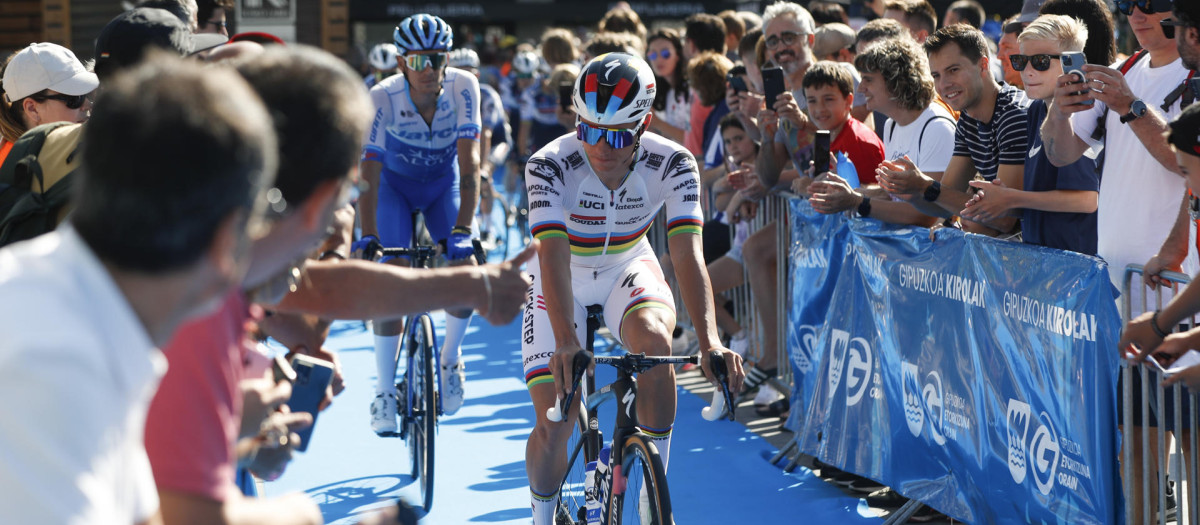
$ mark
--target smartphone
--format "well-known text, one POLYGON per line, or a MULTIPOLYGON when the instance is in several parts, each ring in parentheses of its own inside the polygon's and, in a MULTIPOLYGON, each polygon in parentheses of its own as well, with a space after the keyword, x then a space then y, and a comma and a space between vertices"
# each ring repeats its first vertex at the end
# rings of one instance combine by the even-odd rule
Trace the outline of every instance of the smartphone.
POLYGON ((558 87, 559 103, 563 112, 569 111, 572 106, 572 99, 574 86, 571 84, 560 84, 558 87))
POLYGON ((831 137, 829 130, 818 130, 815 135, 814 148, 814 157, 813 164, 814 168, 812 176, 814 177, 831 169, 830 150, 831 137))
POLYGON ((287 404, 292 412, 307 412, 313 416, 313 424, 296 432, 302 440, 296 450, 305 452, 310 442, 310 438, 318 416, 320 403, 324 400, 326 391, 332 381, 333 371, 333 363, 306 355, 300 354, 293 357, 291 365, 295 372, 295 380, 292 387, 292 394, 287 404))
MULTIPOLYGON (((1084 83, 1086 79, 1082 66, 1087 63, 1084 53, 1073 52, 1062 54, 1060 57, 1065 74, 1077 76, 1078 83, 1084 83)), ((1090 99, 1086 101, 1078 104, 1082 105, 1094 105, 1094 99, 1090 99)), ((1083 94, 1087 92, 1086 88, 1074 94, 1083 94)))
POLYGON ((735 93, 740 93, 749 91, 744 79, 738 75, 729 74, 727 77, 727 80, 735 93))
POLYGON ((778 96, 783 93, 785 89, 784 82, 784 77, 782 69, 777 67, 762 69, 766 109, 773 111, 778 96))

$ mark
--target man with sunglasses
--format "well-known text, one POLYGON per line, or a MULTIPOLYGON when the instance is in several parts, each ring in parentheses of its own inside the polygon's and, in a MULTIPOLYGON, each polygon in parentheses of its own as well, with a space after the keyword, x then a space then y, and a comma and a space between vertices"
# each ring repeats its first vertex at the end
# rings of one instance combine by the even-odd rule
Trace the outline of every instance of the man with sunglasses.
MULTIPOLYGON (((643 59, 618 52, 598 56, 585 66, 574 86, 573 107, 577 116, 576 134, 559 137, 532 156, 526 170, 531 230, 541 244, 529 267, 533 280, 523 321, 522 348, 525 376, 537 419, 527 445, 526 460, 535 525, 552 524, 559 484, 566 468, 566 446, 579 404, 570 407, 568 417, 554 424, 545 418, 546 411, 570 390, 573 357, 581 351, 588 305, 602 305, 606 325, 630 352, 661 356, 670 355, 672 330, 675 325, 674 299, 651 247, 644 237, 659 211, 665 204, 670 252, 682 299, 696 328, 701 350, 717 350, 729 368, 731 391, 740 391, 743 375, 740 358, 722 346, 716 332, 711 289, 702 256, 700 230, 699 178, 694 157, 682 146, 646 131, 656 91, 651 68, 643 59)), ((657 367, 639 376, 639 388, 646 401, 638 405, 641 428, 653 438, 665 467, 668 463, 676 402, 673 367, 657 367)), ((704 373, 712 380, 708 352, 702 351, 704 373)))
POLYGON ((1046 153, 1053 164, 1064 167, 1080 158, 1090 148, 1105 148, 1099 197, 1097 254, 1107 261, 1113 285, 1121 285, 1126 265, 1146 263, 1147 275, 1153 275, 1164 269, 1179 269, 1181 264, 1194 265, 1188 257, 1185 186, 1174 157, 1164 138, 1167 120, 1179 115, 1182 96, 1171 100, 1171 94, 1183 84, 1188 75, 1173 39, 1166 36, 1160 23, 1171 16, 1171 0, 1144 0, 1136 2, 1118 2, 1146 56, 1122 67, 1119 62, 1111 67, 1089 64, 1082 67, 1087 83, 1068 73, 1058 78, 1055 94, 1042 129, 1046 153))
MULTIPOLYGON (((445 67, 453 38, 451 27, 439 17, 419 13, 402 20, 394 30, 394 40, 401 54, 400 74, 386 78, 369 91, 376 111, 365 141, 361 172, 368 186, 359 202, 363 238, 355 247, 359 249, 372 246, 407 247, 412 235, 412 213, 420 210, 432 239, 445 245, 445 256, 454 264, 471 264, 474 253, 473 222, 479 194, 481 117, 479 81, 467 71, 445 67)), ((400 321, 375 322, 375 348, 378 376, 377 395, 371 406, 372 429, 381 434, 396 432, 395 364, 400 342, 400 321)), ((461 344, 470 322, 471 310, 446 311, 446 335, 442 346, 441 397, 446 414, 454 414, 462 405, 465 374, 460 360, 461 344)), ((397 259, 391 264, 408 264, 397 259)))

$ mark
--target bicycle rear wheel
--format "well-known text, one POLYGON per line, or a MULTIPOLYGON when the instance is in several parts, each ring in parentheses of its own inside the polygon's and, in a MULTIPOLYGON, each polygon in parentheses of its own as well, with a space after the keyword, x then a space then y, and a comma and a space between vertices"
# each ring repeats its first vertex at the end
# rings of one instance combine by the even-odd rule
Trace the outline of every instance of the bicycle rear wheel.
MULTIPOLYGON (((673 525, 672 514, 664 467, 655 447, 645 435, 634 434, 627 437, 622 445, 623 456, 620 475, 625 479, 624 483, 614 478, 608 522, 611 525, 673 525)), ((611 473, 615 477, 619 475, 615 470, 611 473)))
POLYGON ((420 488, 422 505, 425 511, 429 511, 432 505, 434 490, 434 457, 437 411, 437 401, 435 391, 436 380, 432 325, 428 315, 422 315, 416 318, 419 323, 410 342, 409 351, 413 357, 413 368, 410 374, 411 380, 412 417, 407 419, 407 442, 411 461, 413 478, 417 480, 420 488))
POLYGON ((585 448, 587 424, 586 416, 581 405, 574 429, 568 441, 568 467, 560 484, 559 495, 559 503, 555 512, 554 525, 583 525, 586 521, 586 504, 584 491, 585 479, 585 468, 589 459, 585 448))
POLYGON ((509 210, 507 202, 501 194, 497 193, 493 200, 491 213, 481 219, 488 222, 488 231, 491 236, 491 244, 488 248, 487 258, 489 262, 501 262, 507 259, 510 245, 509 240, 509 210))

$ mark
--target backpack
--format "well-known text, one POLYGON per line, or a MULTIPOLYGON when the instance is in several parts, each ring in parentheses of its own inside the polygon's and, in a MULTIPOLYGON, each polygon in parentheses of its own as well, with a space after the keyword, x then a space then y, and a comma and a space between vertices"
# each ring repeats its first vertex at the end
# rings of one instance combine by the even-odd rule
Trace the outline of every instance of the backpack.
POLYGON ((68 205, 78 166, 76 156, 82 125, 65 122, 58 122, 35 127, 24 134, 14 143, 11 151, 0 166, 0 247, 32 238, 55 229, 70 209, 68 205))
MULTIPOLYGON (((1181 107, 1185 108, 1195 102, 1200 93, 1195 93, 1189 81, 1195 76, 1195 71, 1189 70, 1187 78, 1166 96, 1160 107, 1164 113, 1169 111, 1171 106, 1177 101, 1181 99, 1181 107)), ((1135 64, 1143 58, 1149 56, 1148 50, 1140 49, 1124 61, 1118 69, 1123 77, 1135 64)), ((1106 120, 1110 109, 1106 107, 1098 119, 1097 125, 1091 137, 1094 141, 1102 141, 1106 134, 1106 120)))

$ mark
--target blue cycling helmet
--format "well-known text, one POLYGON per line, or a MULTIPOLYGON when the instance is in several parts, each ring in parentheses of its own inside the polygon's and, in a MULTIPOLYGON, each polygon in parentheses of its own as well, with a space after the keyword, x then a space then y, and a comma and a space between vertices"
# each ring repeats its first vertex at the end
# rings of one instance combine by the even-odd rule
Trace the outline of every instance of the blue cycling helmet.
POLYGON ((394 30, 394 40, 401 54, 406 54, 411 51, 426 51, 430 50, 449 51, 453 42, 453 33, 451 27, 443 20, 437 16, 425 14, 416 14, 403 19, 394 30))

